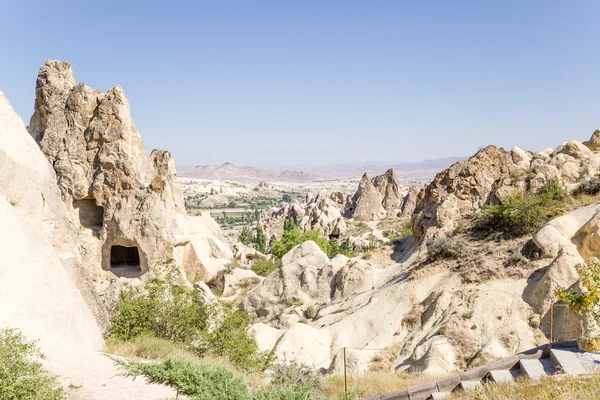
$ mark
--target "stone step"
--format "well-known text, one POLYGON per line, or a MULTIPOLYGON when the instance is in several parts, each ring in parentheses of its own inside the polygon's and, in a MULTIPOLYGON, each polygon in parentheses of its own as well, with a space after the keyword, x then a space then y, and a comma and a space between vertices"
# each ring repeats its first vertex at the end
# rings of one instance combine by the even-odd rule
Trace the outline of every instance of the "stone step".
POLYGON ((514 381, 513 376, 509 370, 491 370, 489 373, 490 377, 493 382, 499 383, 512 382, 514 381))
POLYGON ((464 390, 474 390, 482 387, 482 382, 478 380, 479 381, 461 381, 460 383, 460 387, 464 390))
POLYGON ((537 380, 547 375, 546 370, 545 372, 544 365, 537 359, 520 359, 520 367, 523 372, 531 379, 537 380))
POLYGON ((574 375, 585 374, 586 370, 577 355, 579 351, 572 351, 565 349, 554 349, 554 348, 550 350, 550 356, 553 362, 562 369, 565 374, 570 375, 574 375))

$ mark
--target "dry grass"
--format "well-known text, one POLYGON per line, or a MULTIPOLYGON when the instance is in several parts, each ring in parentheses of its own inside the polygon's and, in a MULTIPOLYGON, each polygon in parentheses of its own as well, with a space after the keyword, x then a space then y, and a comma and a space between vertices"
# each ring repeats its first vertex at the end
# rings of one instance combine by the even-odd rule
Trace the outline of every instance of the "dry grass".
POLYGON ((326 377, 321 392, 327 399, 334 400, 356 400, 399 390, 416 385, 434 380, 436 377, 414 373, 398 373, 394 374, 387 372, 370 372, 363 375, 348 377, 348 396, 344 398, 344 379, 343 375, 326 377))
POLYGON ((581 377, 570 377, 562 376, 555 378, 547 378, 537 381, 526 379, 519 379, 516 384, 487 384, 482 389, 471 392, 458 392, 447 398, 450 400, 512 400, 516 399, 555 400, 595 400, 600 398, 600 374, 581 377))
POLYGON ((365 221, 346 220, 347 226, 346 236, 352 236, 359 237, 368 232, 372 232, 372 230, 365 221))

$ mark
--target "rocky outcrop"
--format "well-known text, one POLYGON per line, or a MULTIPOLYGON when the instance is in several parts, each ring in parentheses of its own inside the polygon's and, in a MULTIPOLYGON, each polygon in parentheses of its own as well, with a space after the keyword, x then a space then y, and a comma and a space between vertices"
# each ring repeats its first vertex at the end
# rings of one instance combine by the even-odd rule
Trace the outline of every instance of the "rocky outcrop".
POLYGON ((382 205, 388 214, 389 215, 393 216, 397 215, 401 208, 403 203, 404 193, 402 193, 397 181, 396 173, 394 169, 388 169, 384 174, 377 176, 372 179, 373 185, 378 192, 382 200, 382 205))
POLYGON ((575 188, 583 180, 594 176, 600 169, 600 154, 592 151, 581 143, 576 141, 570 141, 560 145, 555 150, 547 149, 535 154, 529 153, 517 148, 508 151, 494 146, 485 147, 469 159, 457 162, 447 169, 439 173, 419 196, 413 217, 413 232, 417 238, 423 237, 429 228, 452 230, 456 222, 461 219, 471 217, 486 204, 498 202, 516 190, 529 190, 535 192, 551 179, 557 178, 570 190, 575 188))
MULTIPOLYGON (((571 288, 577 291, 584 290, 580 283, 580 278, 575 268, 576 265, 600 257, 600 249, 597 245, 599 229, 600 211, 600 204, 597 203, 578 209, 551 221, 533 236, 533 241, 540 250, 542 259, 548 260, 546 267, 532 276, 524 293, 524 297, 545 320, 549 319, 551 305, 557 301, 554 291, 558 288, 571 288)), ((589 315, 580 315, 573 312, 569 312, 563 307, 555 307, 554 312, 554 338, 561 339, 567 339, 579 338, 579 347, 584 350, 588 350, 588 342, 596 343, 600 336, 600 329, 589 315)))
POLYGON ((274 272, 267 276, 263 282, 241 306, 244 310, 261 317, 277 328, 288 327, 306 315, 311 318, 315 317, 319 309, 323 308, 329 303, 349 298, 359 293, 371 290, 374 284, 372 267, 363 260, 349 260, 346 256, 339 255, 330 261, 326 255, 313 241, 307 241, 297 246, 282 258, 280 267, 274 272))
POLYGON ((102 334, 107 322, 107 317, 88 273, 85 254, 80 254, 79 222, 75 214, 69 212, 63 203, 54 170, 0 91, 0 221, 0 304, 0 328, 17 328, 30 340, 36 340, 45 356, 44 365, 52 374, 59 375, 68 397, 96 400, 109 398, 121 400, 144 399, 157 399, 174 396, 173 391, 164 387, 119 377, 117 367, 101 351, 104 346, 102 334))
POLYGON ((352 198, 350 206, 345 210, 345 217, 352 218, 359 220, 377 220, 385 217, 387 213, 382 204, 382 199, 379 192, 375 187, 371 179, 365 173, 360 181, 358 189, 352 198))
POLYGON ((443 374, 464 368, 464 359, 472 358, 481 361, 504 356, 536 345, 540 332, 530 322, 536 316, 531 307, 521 297, 527 281, 510 279, 490 281, 482 284, 465 283, 457 274, 436 268, 406 277, 406 267, 400 264, 381 269, 362 260, 338 256, 330 260, 313 242, 306 242, 293 249, 283 258, 281 266, 267 277, 242 304, 243 309, 260 317, 262 322, 252 328, 259 346, 262 350, 273 350, 278 357, 295 360, 324 371, 339 372, 340 353, 344 347, 352 348, 352 373, 365 373, 376 352, 372 348, 398 348, 395 369, 402 370, 408 368, 418 369, 430 374, 443 374))
POLYGON ((117 86, 105 93, 90 88, 81 83, 76 84, 70 64, 58 61, 48 61, 40 70, 36 85, 35 109, 28 130, 54 168, 62 198, 68 208, 78 216, 86 252, 86 258, 99 289, 106 300, 115 300, 114 278, 129 279, 142 277, 148 272, 170 260, 175 260, 190 281, 211 279, 228 264, 232 254, 222 237, 219 228, 209 216, 186 217, 180 188, 174 179, 176 175, 173 158, 167 151, 154 150, 149 156, 130 115, 129 104, 121 87, 117 86))
POLYGON ((346 224, 338 208, 325 192, 322 192, 310 198, 309 198, 306 204, 302 204, 295 200, 269 213, 263 213, 259 219, 259 223, 265 232, 268 238, 281 235, 283 231, 284 222, 289 219, 293 220, 298 227, 304 231, 311 230, 316 230, 328 237, 339 237, 345 233, 347 228, 346 224))
POLYGON ((424 190, 424 186, 420 185, 415 185, 410 187, 407 194, 403 200, 400 214, 403 216, 411 216, 414 212, 419 195, 422 190, 424 190))

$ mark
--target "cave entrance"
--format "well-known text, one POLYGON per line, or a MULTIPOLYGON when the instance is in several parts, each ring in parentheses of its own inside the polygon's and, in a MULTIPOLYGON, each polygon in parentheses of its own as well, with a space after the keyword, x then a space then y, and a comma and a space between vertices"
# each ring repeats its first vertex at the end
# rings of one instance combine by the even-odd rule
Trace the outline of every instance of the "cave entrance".
POLYGON ((116 245, 112 245, 110 253, 110 268, 113 273, 119 277, 133 278, 141 276, 142 274, 139 251, 137 247, 129 247, 116 245))
POLYGON ((75 210, 77 210, 80 222, 81 225, 87 228, 95 230, 101 230, 103 223, 104 209, 96 203, 95 199, 82 199, 78 200, 73 200, 73 206, 75 210))

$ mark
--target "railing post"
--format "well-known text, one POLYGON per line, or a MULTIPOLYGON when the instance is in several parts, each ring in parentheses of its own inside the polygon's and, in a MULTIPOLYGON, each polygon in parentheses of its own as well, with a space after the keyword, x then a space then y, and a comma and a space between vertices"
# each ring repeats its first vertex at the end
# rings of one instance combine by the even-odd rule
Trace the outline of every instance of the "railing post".
POLYGON ((554 303, 552 303, 550 313, 550 348, 552 348, 553 338, 553 315, 554 303))
POLYGON ((345 398, 347 398, 347 381, 346 362, 346 347, 344 347, 343 350, 344 371, 344 384, 345 394, 345 398))

